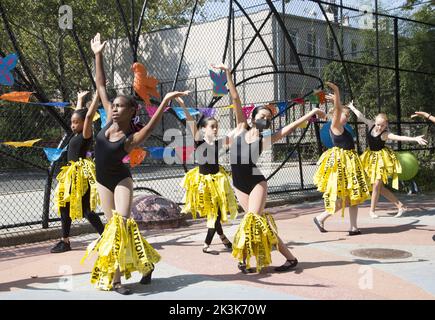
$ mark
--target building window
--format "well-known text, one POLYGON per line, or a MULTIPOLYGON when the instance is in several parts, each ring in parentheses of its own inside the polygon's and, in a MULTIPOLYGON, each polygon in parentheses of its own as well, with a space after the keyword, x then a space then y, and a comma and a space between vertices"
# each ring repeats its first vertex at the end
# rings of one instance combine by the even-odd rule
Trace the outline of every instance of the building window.
MULTIPOLYGON (((317 38, 315 33, 307 33, 307 51, 308 55, 313 56, 317 56, 317 38)), ((317 61, 315 58, 311 58, 309 62, 309 65, 312 67, 316 67, 317 63, 317 61)))

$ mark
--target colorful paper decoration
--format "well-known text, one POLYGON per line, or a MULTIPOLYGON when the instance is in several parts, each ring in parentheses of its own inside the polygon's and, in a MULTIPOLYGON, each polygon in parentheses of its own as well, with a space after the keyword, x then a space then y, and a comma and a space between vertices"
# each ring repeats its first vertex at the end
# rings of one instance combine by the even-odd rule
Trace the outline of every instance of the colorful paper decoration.
POLYGON ((14 141, 2 142, 2 144, 12 146, 16 148, 23 147, 31 147, 37 142, 41 140, 42 139, 33 139, 35 140, 31 140, 20 142, 14 141))
POLYGON ((287 102, 280 102, 276 104, 278 105, 277 106, 279 110, 279 114, 280 116, 284 116, 285 112, 287 108, 288 104, 287 102))
POLYGON ((131 168, 133 168, 142 163, 144 159, 146 156, 146 151, 141 148, 134 148, 128 155, 123 158, 123 163, 127 163, 129 162, 131 168))
POLYGON ((319 98, 319 103, 323 105, 324 104, 326 103, 326 95, 324 91, 321 91, 317 93, 317 94, 319 98))
MULTIPOLYGON (((173 107, 172 109, 174 110, 177 116, 180 120, 184 120, 186 118, 185 113, 183 109, 184 108, 178 107, 173 107)), ((190 115, 194 116, 199 114, 199 111, 197 109, 193 108, 187 108, 190 115)))
POLYGON ((165 148, 163 147, 147 147, 147 151, 151 152, 150 153, 151 158, 156 159, 163 159, 163 156, 165 148))
POLYGON ((33 93, 33 92, 22 91, 16 92, 12 92, 6 93, 0 96, 0 100, 4 100, 6 101, 13 102, 24 103, 32 105, 39 105, 57 107, 67 107, 71 106, 71 102, 29 102, 30 98, 33 93))
POLYGON ((101 128, 103 128, 106 124, 107 119, 107 115, 104 108, 99 108, 98 111, 100 115, 101 121, 101 128))
POLYGON ((32 92, 22 91, 24 92, 14 92, 16 91, 12 92, 6 93, 0 96, 0 100, 10 101, 11 102, 15 102, 28 103, 31 95, 32 95, 32 92))
POLYGON ((205 117, 209 118, 210 117, 214 117, 215 113, 216 113, 216 109, 214 108, 198 108, 198 109, 204 116, 205 117))
POLYGON ((99 119, 100 119, 100 115, 97 111, 94 115, 93 119, 93 123, 94 122, 99 119))
POLYGON ((147 75, 147 71, 144 65, 140 63, 136 62, 132 65, 132 70, 134 73, 134 77, 133 86, 135 91, 147 105, 151 105, 150 98, 152 96, 158 98, 160 97, 160 95, 156 88, 158 84, 158 80, 155 78, 147 75))
POLYGON ((314 94, 309 95, 308 99, 311 104, 319 104, 320 102, 319 100, 319 96, 317 94, 313 93, 314 94))
POLYGON ((305 104, 305 100, 302 98, 294 98, 296 99, 292 99, 292 103, 293 102, 297 104, 303 105, 305 104))
POLYGON ((11 72, 13 68, 15 68, 16 65, 18 60, 18 56, 14 53, 10 54, 3 58, 0 58, 0 83, 1 85, 12 86, 14 83, 14 79, 11 72))
POLYGON ((194 152, 195 148, 192 146, 184 146, 182 147, 175 147, 175 151, 178 156, 182 161, 184 164, 188 158, 189 159, 192 153, 194 152))
POLYGON ((255 107, 256 106, 252 104, 248 106, 244 106, 243 105, 242 110, 244 114, 246 119, 248 119, 250 116, 252 112, 255 107))
POLYGON ((304 121, 303 123, 298 126, 298 128, 307 128, 309 121, 304 121))
POLYGON ((61 107, 65 108, 66 107, 70 107, 71 105, 71 103, 69 102, 35 102, 28 102, 28 104, 37 105, 49 106, 56 107, 61 107))
POLYGON ((47 159, 51 162, 58 161, 64 151, 66 151, 67 147, 66 145, 63 149, 55 148, 43 148, 45 155, 46 153, 47 159))
MULTIPOLYGON (((159 107, 151 106, 146 106, 144 107, 149 117, 152 118, 156 112, 158 108, 159 107)), ((165 113, 169 108, 170 107, 166 107, 164 110, 165 113)))
POLYGON ((211 78, 213 82, 213 95, 216 96, 223 96, 227 94, 228 93, 228 89, 226 87, 227 79, 226 74, 222 70, 218 73, 214 72, 213 70, 209 70, 209 73, 211 78))

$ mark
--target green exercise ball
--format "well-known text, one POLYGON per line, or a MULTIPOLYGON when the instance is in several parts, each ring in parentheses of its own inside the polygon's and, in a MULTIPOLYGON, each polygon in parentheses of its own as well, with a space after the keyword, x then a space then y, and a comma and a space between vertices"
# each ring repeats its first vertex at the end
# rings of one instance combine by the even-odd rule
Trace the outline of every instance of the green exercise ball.
POLYGON ((399 180, 405 181, 413 179, 417 174, 419 169, 419 164, 417 159, 411 152, 403 151, 397 153, 397 157, 400 163, 402 168, 402 173, 398 174, 399 180))

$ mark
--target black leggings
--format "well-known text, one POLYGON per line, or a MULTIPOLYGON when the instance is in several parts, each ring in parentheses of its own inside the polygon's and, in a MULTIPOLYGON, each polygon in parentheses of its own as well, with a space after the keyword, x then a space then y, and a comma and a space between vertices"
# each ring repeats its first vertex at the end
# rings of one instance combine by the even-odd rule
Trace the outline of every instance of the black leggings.
POLYGON ((206 235, 205 243, 208 245, 210 245, 215 234, 217 232, 219 236, 223 235, 224 234, 220 220, 221 219, 221 215, 220 211, 218 211, 218 215, 215 223, 215 227, 213 228, 208 228, 207 237, 206 235))
MULTIPOLYGON (((104 226, 100 218, 96 213, 91 211, 89 202, 90 192, 90 188, 82 198, 82 209, 84 217, 87 219, 97 232, 101 235, 104 230, 104 226)), ((60 207, 61 214, 62 236, 64 238, 68 238, 70 233, 71 225, 72 221, 70 217, 70 204, 71 203, 67 202, 65 207, 60 207)))

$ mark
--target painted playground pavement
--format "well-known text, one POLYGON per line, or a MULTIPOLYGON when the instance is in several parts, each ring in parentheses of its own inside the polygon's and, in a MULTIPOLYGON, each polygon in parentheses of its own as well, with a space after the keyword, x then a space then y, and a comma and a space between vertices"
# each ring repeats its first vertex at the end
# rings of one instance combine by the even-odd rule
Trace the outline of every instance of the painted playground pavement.
MULTIPOLYGON (((25 299, 147 299, 170 300, 227 300, 240 299, 247 300, 342 299, 435 299, 435 242, 431 239, 435 232, 435 194, 427 195, 405 195, 400 198, 407 203, 410 209, 402 218, 394 218, 395 208, 386 202, 381 202, 378 219, 371 219, 368 214, 368 202, 360 208, 359 225, 363 235, 349 237, 347 232, 349 224, 348 219, 337 215, 327 221, 325 226, 329 233, 320 233, 312 222, 313 217, 322 211, 322 201, 271 208, 270 212, 274 214, 281 238, 291 249, 300 262, 293 272, 277 273, 272 268, 284 263, 284 258, 275 250, 272 254, 273 265, 259 273, 243 274, 238 271, 236 261, 215 236, 211 249, 221 252, 217 256, 205 254, 201 250, 206 231, 205 221, 193 221, 190 226, 177 229, 145 231, 145 237, 161 254, 162 260, 156 267, 151 285, 138 285, 140 275, 136 273, 126 282, 135 294, 125 297, 114 292, 97 291, 89 282, 95 255, 81 265, 80 261, 88 243, 95 239, 95 235, 88 235, 71 238, 73 251, 59 254, 50 254, 49 250, 57 241, 30 244, 17 247, 0 248, 0 300, 25 299), (355 255, 357 249, 384 249, 380 256, 371 257, 355 255), (393 252, 388 249, 405 251, 389 259, 386 254, 393 252)), ((242 215, 237 220, 223 227, 225 232, 231 240, 242 215)))

